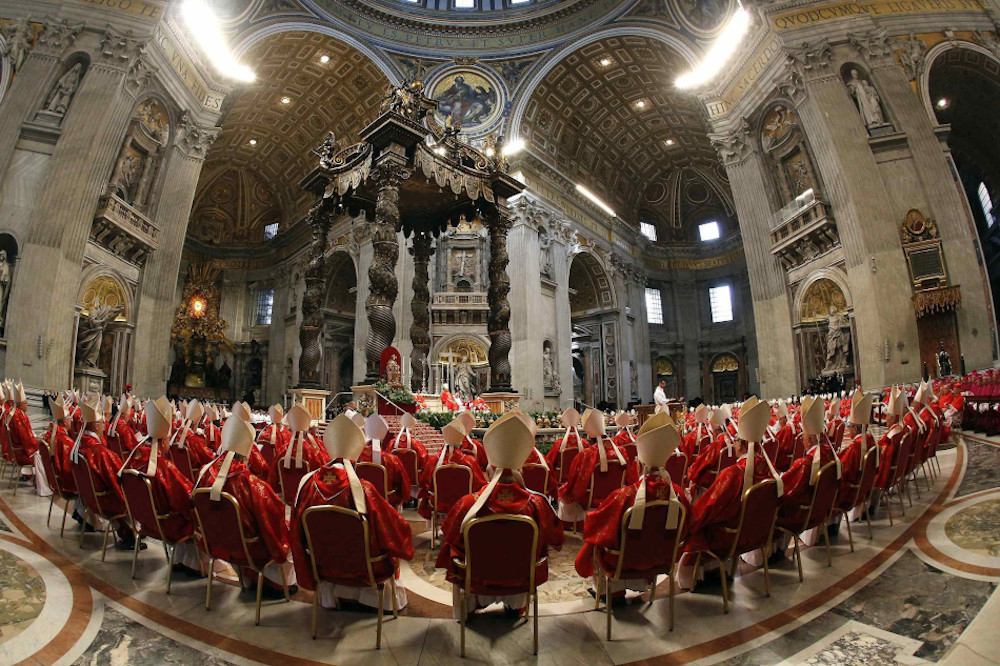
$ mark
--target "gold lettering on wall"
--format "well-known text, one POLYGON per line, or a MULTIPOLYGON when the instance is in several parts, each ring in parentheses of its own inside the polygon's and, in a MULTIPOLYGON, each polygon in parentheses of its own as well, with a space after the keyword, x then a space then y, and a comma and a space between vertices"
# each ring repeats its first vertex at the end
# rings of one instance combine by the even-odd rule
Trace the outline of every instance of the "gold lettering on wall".
POLYGON ((873 2, 838 2, 814 8, 788 12, 774 16, 769 19, 772 28, 779 31, 813 24, 829 20, 861 15, 886 16, 915 13, 940 12, 985 11, 986 5, 980 0, 880 0, 873 2))
POLYGON ((78 2, 147 17, 153 19, 159 19, 163 16, 165 4, 152 0, 75 0, 78 2))
POLYGON ((154 39, 175 71, 195 97, 199 99, 204 108, 215 110, 220 110, 224 96, 209 89, 192 64, 166 34, 158 29, 154 35, 154 39))
POLYGON ((781 46, 779 38, 773 33, 759 45, 746 64, 739 72, 731 84, 720 97, 706 102, 707 111, 711 119, 727 113, 732 104, 739 99, 752 84, 759 79, 764 70, 774 57, 781 52, 781 46))

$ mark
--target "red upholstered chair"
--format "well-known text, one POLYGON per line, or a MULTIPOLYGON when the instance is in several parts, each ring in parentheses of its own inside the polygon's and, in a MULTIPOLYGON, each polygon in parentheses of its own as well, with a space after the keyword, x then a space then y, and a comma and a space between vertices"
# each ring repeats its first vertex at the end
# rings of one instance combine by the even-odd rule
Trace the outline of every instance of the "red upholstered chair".
POLYGON ((521 469, 521 474, 526 488, 544 495, 548 495, 548 484, 550 472, 545 466, 537 463, 527 463, 521 469))
MULTIPOLYGON (((102 508, 101 502, 102 498, 107 498, 112 495, 112 491, 108 490, 97 492, 88 459, 81 454, 76 462, 71 462, 72 474, 77 487, 80 499, 89 510, 103 518, 106 522, 103 538, 102 553, 102 563, 105 559, 108 535, 113 521, 124 517, 127 513, 118 513, 110 512, 102 508)), ((86 530, 86 522, 81 527, 81 531, 79 547, 82 548, 86 530)))
POLYGON ((846 428, 846 421, 841 420, 838 424, 834 431, 830 436, 832 445, 834 450, 838 450, 843 441, 846 428))
POLYGON ((12 475, 11 482, 13 485, 15 497, 21 483, 21 471, 25 468, 33 468, 33 463, 32 458, 23 447, 13 441, 13 438, 9 438, 9 452, 11 460, 11 469, 12 475))
POLYGON ((461 656, 465 657, 466 594, 493 596, 521 594, 528 594, 528 607, 533 618, 533 653, 537 655, 538 647, 537 614, 538 604, 536 577, 537 569, 545 564, 546 557, 538 558, 538 526, 532 518, 517 514, 495 514, 473 519, 463 527, 464 554, 466 559, 453 558, 453 562, 460 572, 464 572, 464 581, 460 583, 461 623, 461 656))
POLYGON ((284 465, 282 459, 279 458, 274 460, 277 466, 279 483, 278 494, 284 503, 290 506, 294 504, 296 495, 302 478, 311 471, 310 462, 303 457, 302 463, 302 467, 295 467, 294 462, 291 463, 287 469, 284 465))
POLYGON ((577 446, 569 447, 563 446, 560 450, 557 459, 557 463, 555 472, 557 475, 557 483, 560 485, 566 481, 570 468, 573 462, 582 449, 579 445, 579 440, 577 440, 577 446))
MULTIPOLYGON (((382 632, 385 583, 389 582, 394 616, 398 616, 395 579, 398 562, 393 556, 384 553, 373 555, 371 551, 372 542, 367 518, 354 510, 330 505, 309 507, 303 514, 303 527, 307 542, 306 554, 316 582, 325 581, 333 584, 354 587, 368 587, 377 589, 378 597, 376 649, 380 649, 382 632), (360 578, 355 574, 359 571, 365 571, 366 575, 360 578)), ((312 638, 317 637, 319 595, 318 591, 313 595, 312 618, 312 638)))
POLYGON ((834 511, 839 513, 839 517, 846 519, 849 537, 851 552, 854 552, 854 546, 850 519, 848 513, 857 507, 862 507, 862 511, 865 516, 868 526, 870 538, 873 538, 870 519, 870 512, 869 499, 875 484, 877 472, 877 457, 878 452, 876 447, 871 447, 866 452, 861 462, 861 469, 857 483, 850 485, 850 495, 834 507, 834 511))
POLYGON ((169 458, 182 474, 193 482, 197 481, 197 475, 188 449, 170 445, 167 452, 169 458))
POLYGON ((778 447, 779 443, 777 439, 772 439, 762 445, 762 448, 765 454, 775 465, 776 469, 782 469, 777 465, 778 451, 778 447))
POLYGON ((456 502, 472 492, 473 476, 472 470, 464 465, 450 463, 438 466, 434 471, 432 478, 432 505, 431 548, 436 547, 436 536, 440 518, 443 518, 456 502))
POLYGON ((44 471, 50 487, 54 490, 50 499, 50 504, 46 526, 50 524, 53 503, 57 495, 64 501, 64 512, 60 532, 60 537, 64 535, 65 522, 70 502, 75 501, 78 497, 77 493, 64 489, 58 474, 55 468, 54 460, 48 443, 44 440, 39 440, 39 452, 43 465, 44 471))
MULTIPOLYGON (((674 629, 674 585, 673 572, 681 546, 686 524, 686 511, 681 503, 675 502, 678 508, 678 523, 675 529, 666 529, 668 513, 671 502, 659 500, 647 502, 641 528, 636 530, 627 529, 634 507, 627 510, 622 518, 618 547, 614 549, 594 548, 595 570, 603 577, 606 594, 607 640, 611 640, 612 617, 613 613, 609 590, 612 581, 645 579, 649 585, 649 604, 655 599, 656 579, 657 575, 668 575, 670 590, 669 612, 670 616, 670 631, 674 629)), ((595 610, 599 609, 599 595, 595 595, 595 610)))
POLYGON ((269 469, 273 467, 276 454, 276 449, 270 442, 270 440, 265 440, 261 445, 259 449, 261 455, 267 464, 269 469))
POLYGON ((788 507, 792 510, 788 515, 778 517, 777 528, 793 537, 794 555, 798 568, 800 583, 803 579, 799 539, 799 534, 816 527, 821 527, 828 558, 828 566, 832 566, 832 556, 828 533, 825 527, 831 516, 839 490, 839 481, 837 477, 836 461, 832 461, 821 468, 808 505, 800 505, 796 507, 788 507))
POLYGON ((719 562, 721 572, 724 613, 728 613, 728 588, 726 571, 731 561, 732 575, 736 574, 736 560, 739 555, 759 549, 765 549, 764 558, 765 587, 766 595, 770 597, 769 578, 769 568, 766 550, 771 543, 779 506, 776 480, 766 479, 753 485, 743 493, 742 504, 739 517, 735 524, 727 526, 719 526, 718 530, 713 536, 713 541, 718 539, 723 545, 714 549, 707 549, 696 553, 694 569, 696 577, 702 554, 707 554, 719 562))
POLYGON ((900 489, 900 485, 903 481, 911 450, 915 441, 915 435, 910 429, 905 429, 900 441, 891 458, 883 456, 880 465, 889 465, 890 470, 884 483, 875 485, 887 495, 887 512, 891 526, 893 525, 892 512, 892 495, 894 490, 901 505, 901 514, 905 515, 905 507, 900 489))
POLYGON ((682 487, 686 485, 685 481, 688 462, 687 455, 682 452, 675 450, 674 454, 670 456, 667 460, 665 467, 672 481, 682 487))
POLYGON ((632 461, 637 459, 637 446, 635 442, 632 442, 619 446, 619 448, 627 460, 632 461))
POLYGON ((418 484, 421 477, 422 462, 417 451, 413 449, 401 448, 396 447, 391 451, 399 460, 406 472, 409 479, 413 485, 418 484))
POLYGON ((164 526, 165 522, 171 519, 169 508, 158 507, 150 480, 136 469, 123 469, 120 478, 120 485, 125 498, 130 522, 135 536, 135 547, 131 575, 134 580, 140 541, 140 536, 145 536, 162 542, 168 563, 166 594, 170 593, 172 571, 176 544, 191 539, 188 535, 177 541, 171 541, 164 526))
POLYGON ((601 472, 599 466, 595 467, 591 475, 588 491, 588 509, 596 508, 608 496, 615 491, 624 486, 628 465, 623 465, 615 458, 609 458, 606 472, 601 472))
MULTIPOLYGON (((259 626, 264 570, 272 562, 266 546, 259 536, 248 537, 245 532, 240 504, 232 494, 223 491, 219 501, 212 501, 210 497, 211 488, 196 488, 192 494, 195 515, 209 556, 206 596, 206 611, 211 609, 211 588, 215 559, 227 561, 239 572, 242 567, 250 568, 258 574, 255 624, 259 626)), ((283 568, 281 569, 286 601, 290 601, 283 568)))
POLYGON ((370 482, 381 496, 387 499, 389 487, 388 474, 387 469, 383 465, 370 462, 358 462, 354 465, 359 478, 370 482))

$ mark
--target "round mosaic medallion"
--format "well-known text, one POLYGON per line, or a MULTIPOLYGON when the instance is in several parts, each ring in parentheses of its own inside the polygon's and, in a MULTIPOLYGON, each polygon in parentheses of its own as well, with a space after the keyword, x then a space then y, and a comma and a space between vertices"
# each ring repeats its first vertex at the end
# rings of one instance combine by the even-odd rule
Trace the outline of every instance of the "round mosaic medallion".
POLYGON ((42 578, 34 568, 22 559, 4 550, 0 550, 0 580, 4 581, 0 589, 0 644, 12 639, 23 632, 38 618, 44 606, 46 595, 45 585, 42 578))

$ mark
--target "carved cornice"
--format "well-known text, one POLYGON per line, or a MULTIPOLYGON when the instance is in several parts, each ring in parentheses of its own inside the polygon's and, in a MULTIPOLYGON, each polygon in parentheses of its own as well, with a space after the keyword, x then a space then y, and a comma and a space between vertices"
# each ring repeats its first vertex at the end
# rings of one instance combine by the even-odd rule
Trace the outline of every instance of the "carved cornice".
POLYGON ((95 66, 101 65, 112 68, 127 70, 135 58, 139 56, 144 44, 143 40, 138 39, 131 30, 123 32, 107 23, 100 45, 98 62, 94 62, 95 66))
POLYGON ((203 160, 212 144, 219 134, 219 127, 205 127, 197 124, 191 117, 189 112, 185 111, 182 115, 178 128, 178 136, 176 145, 180 151, 188 157, 199 160, 203 160))
POLYGON ((745 161, 753 152, 753 145, 751 140, 749 123, 743 118, 736 129, 728 133, 708 134, 711 143, 718 153, 721 161, 726 166, 734 165, 745 161))
POLYGON ((145 44, 141 44, 138 48, 137 55, 129 64, 126 74, 125 80, 127 87, 136 93, 148 87, 150 80, 155 77, 159 70, 152 63, 145 44))
POLYGON ((85 26, 84 22, 72 23, 65 19, 59 19, 46 15, 43 29, 38 39, 36 49, 38 53, 55 57, 61 56, 65 49, 73 44, 78 34, 85 26))
POLYGON ((869 66, 873 68, 897 64, 893 55, 892 44, 889 39, 887 30, 882 26, 861 34, 848 34, 848 38, 851 44, 858 52, 869 66))
POLYGON ((804 80, 817 79, 831 75, 832 49, 828 38, 821 38, 811 42, 803 42, 800 46, 786 47, 785 51, 788 57, 800 73, 804 80))

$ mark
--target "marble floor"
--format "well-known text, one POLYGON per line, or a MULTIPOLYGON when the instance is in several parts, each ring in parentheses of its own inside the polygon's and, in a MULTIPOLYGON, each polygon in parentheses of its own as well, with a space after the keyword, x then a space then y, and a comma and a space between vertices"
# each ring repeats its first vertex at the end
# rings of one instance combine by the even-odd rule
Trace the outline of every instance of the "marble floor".
MULTIPOLYGON (((721 586, 677 593, 674 631, 669 631, 668 581, 661 581, 659 599, 651 605, 635 602, 615 611, 613 642, 605 641, 605 613, 594 613, 589 582, 576 576, 572 561, 582 541, 571 534, 563 551, 552 556, 550 581, 540 589, 539 655, 531 655, 531 625, 497 611, 478 615, 468 625, 466 662, 568 664, 824 664, 1000 664, 1000 597, 994 594, 1000 578, 1000 441, 958 433, 956 447, 940 452, 941 475, 920 487, 901 518, 897 504, 890 527, 884 508, 876 512, 871 540, 863 523, 854 524, 855 552, 851 553, 845 529, 833 540, 833 565, 828 567, 823 547, 803 550, 805 582, 800 582, 791 560, 772 568, 771 597, 764 596, 763 572, 744 565, 732 588, 730 614, 722 614, 721 586)), ((240 591, 234 580, 214 583, 212 611, 204 610, 205 582, 175 575, 170 596, 165 593, 166 560, 156 542, 140 554, 135 580, 130 577, 131 554, 111 550, 101 563, 98 537, 88 537, 81 549, 75 522, 60 539, 61 506, 57 500, 52 527, 45 526, 49 502, 22 486, 16 497, 5 482, 0 489, 0 664, 366 664, 459 664, 459 626, 450 616, 451 591, 434 565, 427 532, 416 515, 407 515, 414 527, 416 557, 400 569, 409 602, 399 617, 385 622, 382 650, 374 651, 375 614, 346 611, 321 611, 319 639, 312 641, 309 632, 311 593, 302 590, 289 602, 265 602, 260 627, 253 626, 253 597, 240 591)))

